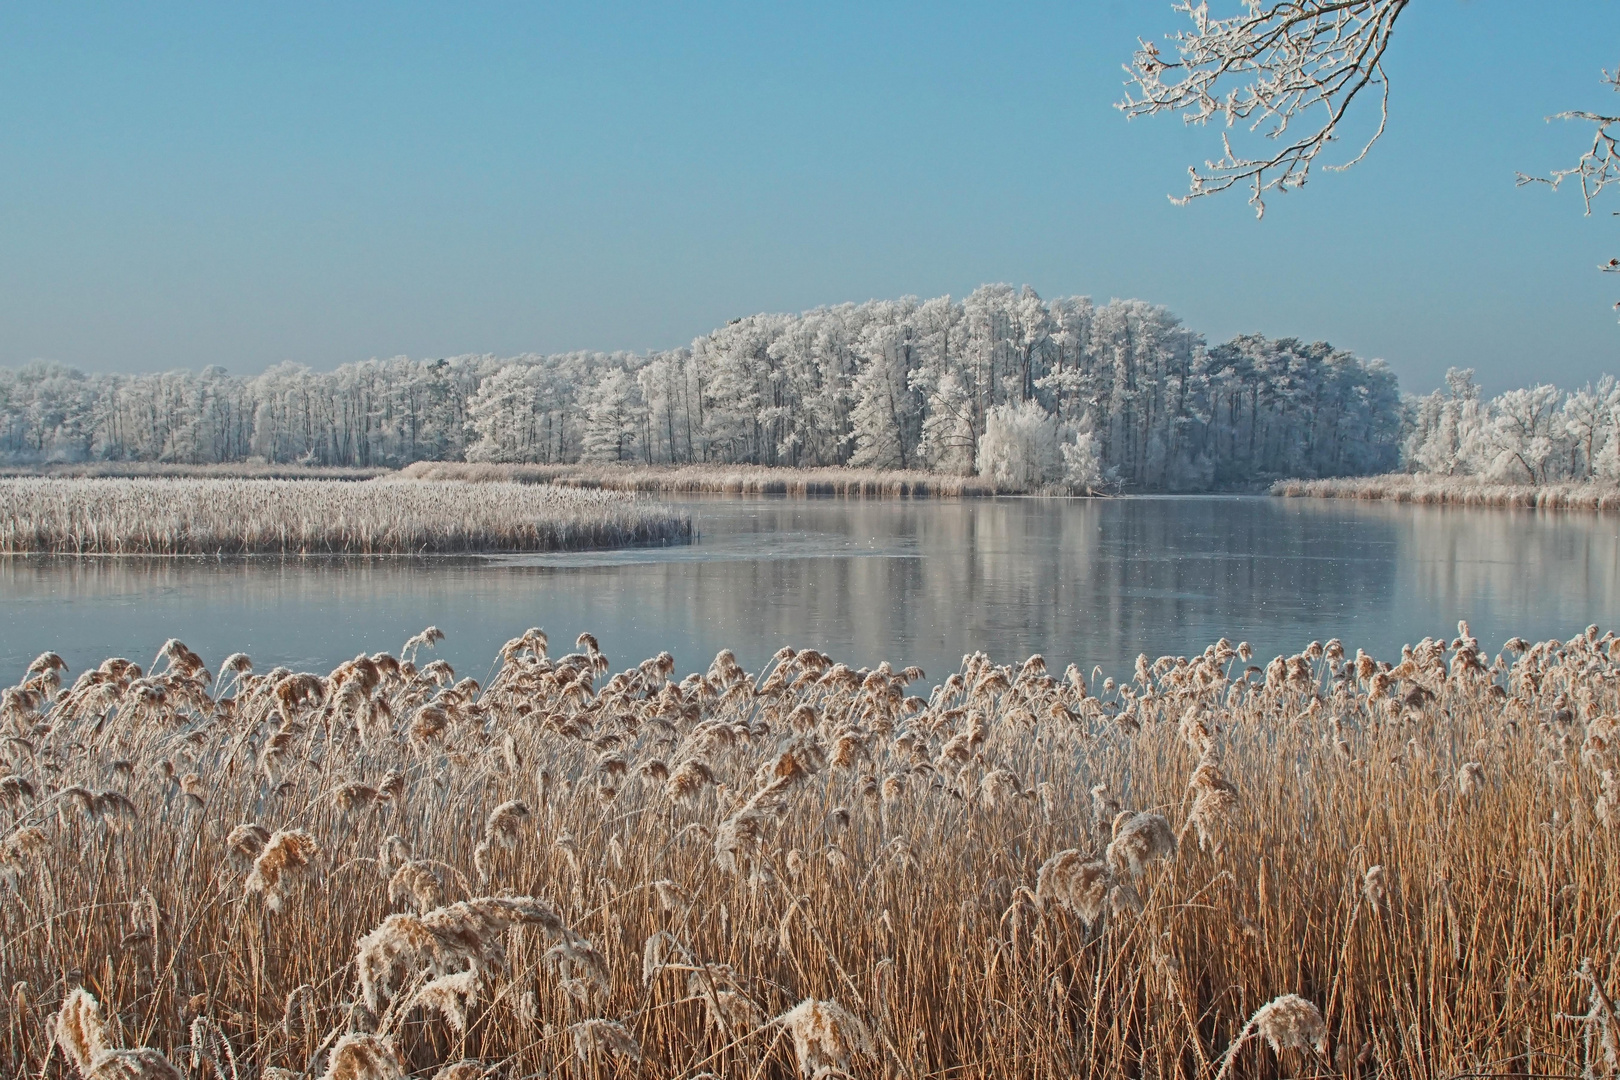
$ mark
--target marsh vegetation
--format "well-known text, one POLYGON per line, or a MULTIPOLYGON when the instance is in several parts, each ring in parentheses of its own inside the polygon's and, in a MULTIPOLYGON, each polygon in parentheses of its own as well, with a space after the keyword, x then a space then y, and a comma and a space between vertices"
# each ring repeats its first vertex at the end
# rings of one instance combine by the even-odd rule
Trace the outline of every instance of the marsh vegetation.
POLYGON ((1421 504, 1561 510, 1620 511, 1620 483, 1599 480, 1558 482, 1538 484, 1489 481, 1475 476, 1442 476, 1400 473, 1369 477, 1282 481, 1272 486, 1272 493, 1279 496, 1387 501, 1421 504))
POLYGON ((738 465, 683 466, 571 465, 422 462, 401 469, 401 478, 470 482, 504 481, 576 488, 678 494, 841 496, 887 498, 973 497, 1020 493, 1024 488, 979 477, 953 475, 912 470, 860 469, 843 467, 797 468, 738 465))
POLYGON ((1484 650, 1465 626, 1382 663, 1328 641, 1262 664, 1225 640, 1192 657, 1144 658, 1118 677, 975 655, 931 690, 920 670, 846 666, 814 650, 782 649, 762 670, 745 672, 729 652, 682 678, 669 654, 615 666, 587 634, 559 657, 538 629, 507 642, 485 686, 430 658, 437 630, 320 675, 256 669, 238 653, 213 670, 177 641, 145 668, 116 659, 75 675, 47 652, 5 696, 0 853, 0 978, 9 989, 0 1060, 10 1074, 166 1077, 173 1065, 225 1075, 364 1077, 590 1075, 1110 1076, 1608 1074, 1618 878, 1611 871, 1620 820, 1620 642, 1594 627, 1572 638, 1484 650))
POLYGON ((668 508, 609 493, 507 483, 490 484, 355 482, 325 480, 0 478, 0 554, 49 553, 116 555, 237 554, 423 554, 475 551, 556 551, 677 542, 691 539, 691 519, 668 508))

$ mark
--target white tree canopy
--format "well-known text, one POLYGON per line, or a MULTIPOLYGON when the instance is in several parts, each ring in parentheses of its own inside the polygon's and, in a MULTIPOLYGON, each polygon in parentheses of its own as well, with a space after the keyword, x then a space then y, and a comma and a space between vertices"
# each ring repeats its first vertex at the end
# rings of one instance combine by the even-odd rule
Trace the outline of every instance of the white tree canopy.
POLYGON ((1506 392, 1488 401, 1482 401, 1471 370, 1452 369, 1447 376, 1447 388, 1408 403, 1408 433, 1402 454, 1409 472, 1449 476, 1476 476, 1493 481, 1538 484, 1559 481, 1620 481, 1620 387, 1612 376, 1568 394, 1546 384, 1506 392))
POLYGON ((647 354, 607 353, 371 360, 322 374, 290 363, 244 379, 215 368, 148 375, 90 375, 45 362, 0 372, 0 460, 15 463, 98 460, 202 463, 244 460, 394 467, 414 461, 732 463, 803 466, 844 465, 1019 474, 1019 483, 1193 491, 1278 477, 1341 475, 1396 467, 1404 416, 1392 373, 1325 344, 1247 335, 1213 348, 1164 308, 1136 300, 1044 299, 1030 289, 988 284, 963 299, 877 301, 738 319, 683 348, 647 354))

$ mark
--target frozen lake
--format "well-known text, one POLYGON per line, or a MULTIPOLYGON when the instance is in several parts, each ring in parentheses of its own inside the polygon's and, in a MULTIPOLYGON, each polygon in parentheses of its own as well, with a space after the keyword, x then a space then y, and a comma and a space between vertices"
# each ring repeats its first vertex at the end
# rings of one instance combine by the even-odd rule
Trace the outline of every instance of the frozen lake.
POLYGON ((1386 659, 1424 635, 1452 635, 1461 617, 1493 652, 1510 635, 1569 637, 1590 623, 1612 626, 1620 597, 1620 519, 1602 516, 1246 497, 1190 497, 1099 500, 1011 499, 915 502, 761 498, 684 500, 701 535, 692 546, 575 555, 432 558, 87 559, 40 556, 0 560, 0 677, 11 682, 37 652, 54 648, 76 672, 116 654, 147 664, 167 637, 179 637, 213 665, 231 651, 247 651, 260 671, 276 665, 322 672, 361 651, 396 650, 407 636, 432 623, 449 635, 436 652, 462 674, 484 679, 499 645, 532 625, 546 628, 558 653, 583 629, 593 632, 617 668, 668 648, 681 672, 706 667, 716 650, 729 646, 751 670, 783 644, 820 649, 855 665, 919 663, 936 682, 976 648, 1007 662, 1041 651, 1056 671, 1069 661, 1127 676, 1136 654, 1190 654, 1219 637, 1252 642, 1261 660, 1334 636, 1386 659))

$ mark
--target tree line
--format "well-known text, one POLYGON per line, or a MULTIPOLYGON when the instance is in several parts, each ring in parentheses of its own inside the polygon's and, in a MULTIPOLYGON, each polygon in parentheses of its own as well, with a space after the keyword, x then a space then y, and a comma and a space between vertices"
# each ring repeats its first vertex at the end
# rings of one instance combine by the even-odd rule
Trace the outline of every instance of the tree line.
POLYGON ((1163 307, 1136 300, 1043 299, 1030 289, 988 284, 964 298, 884 300, 737 319, 684 347, 667 351, 371 360, 320 373, 290 362, 244 378, 217 367, 143 375, 89 374, 46 361, 0 371, 0 459, 15 464, 103 460, 196 463, 247 461, 355 466, 400 466, 416 461, 712 463, 921 469, 991 475, 1011 484, 1201 491, 1277 478, 1353 475, 1394 469, 1411 422, 1389 368, 1324 344, 1246 334, 1213 347, 1163 307))
POLYGON ((1403 462, 1409 472, 1443 476, 1474 476, 1497 482, 1538 484, 1565 481, 1620 481, 1620 387, 1612 375, 1567 394, 1549 383, 1509 391, 1490 399, 1483 398, 1471 368, 1448 370, 1445 387, 1408 403, 1407 434, 1403 448, 1403 462))

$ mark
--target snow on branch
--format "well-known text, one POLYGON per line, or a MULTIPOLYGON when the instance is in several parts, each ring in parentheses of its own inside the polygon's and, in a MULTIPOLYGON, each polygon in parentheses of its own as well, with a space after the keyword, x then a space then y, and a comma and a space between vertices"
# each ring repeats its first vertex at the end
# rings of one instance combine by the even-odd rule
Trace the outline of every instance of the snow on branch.
MULTIPOLYGON (((1556 191, 1566 179, 1579 177, 1586 212, 1589 216, 1594 198, 1609 186, 1620 182, 1620 117, 1581 110, 1559 112, 1547 119, 1580 120, 1595 125, 1592 145, 1571 168, 1553 171, 1549 176, 1541 177, 1517 173, 1518 187, 1541 182, 1556 191)), ((1603 82, 1620 92, 1620 70, 1603 72, 1603 82)), ((1613 258, 1599 267, 1603 272, 1620 273, 1620 258, 1613 258)), ((1614 305, 1620 310, 1620 302, 1614 305)))
POLYGON ((1369 87, 1377 89, 1380 115, 1378 127, 1352 159, 1325 167, 1338 172, 1360 161, 1383 133, 1387 119, 1388 83, 1382 64, 1395 22, 1410 0, 1244 0, 1245 13, 1223 19, 1211 18, 1207 2, 1186 0, 1173 8, 1191 18, 1195 29, 1172 35, 1174 59, 1164 57, 1157 46, 1144 40, 1126 70, 1130 77, 1125 98, 1117 106, 1130 118, 1179 111, 1188 125, 1223 119, 1228 130, 1242 124, 1276 144, 1275 151, 1250 157, 1234 149, 1229 132, 1222 132, 1223 157, 1189 169, 1190 189, 1185 197, 1171 199, 1178 205, 1243 184, 1252 188, 1250 202, 1263 217, 1265 192, 1303 187, 1319 154, 1338 137, 1338 128, 1356 98, 1369 87))
MULTIPOLYGON (((1585 111, 1565 111, 1547 119, 1580 120, 1596 125, 1592 145, 1573 167, 1555 171, 1545 178, 1518 173, 1518 184, 1544 183, 1555 189, 1571 177, 1579 177, 1587 212, 1590 213, 1592 200, 1607 187, 1620 181, 1620 134, 1616 130, 1620 125, 1620 117, 1585 111)), ((1620 92, 1620 70, 1603 72, 1603 81, 1620 92)), ((1620 269, 1620 261, 1603 268, 1607 270, 1620 269)))

